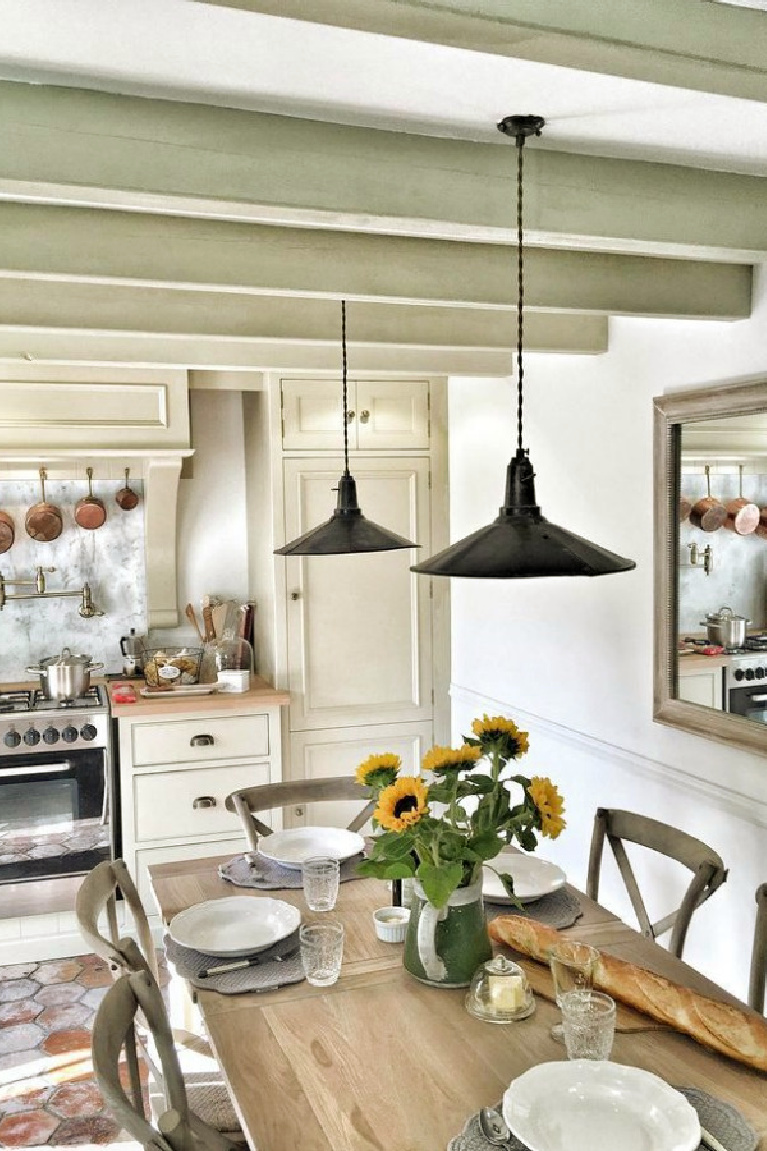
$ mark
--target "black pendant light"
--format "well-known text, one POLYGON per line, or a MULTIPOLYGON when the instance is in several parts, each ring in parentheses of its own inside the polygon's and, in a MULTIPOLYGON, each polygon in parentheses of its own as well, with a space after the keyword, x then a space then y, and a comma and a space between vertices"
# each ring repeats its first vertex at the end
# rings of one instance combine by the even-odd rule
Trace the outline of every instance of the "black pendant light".
POLYGON ((349 469, 347 394, 346 305, 346 301, 341 301, 342 329, 342 393, 344 452, 344 471, 338 483, 337 505, 330 519, 280 548, 276 549, 274 554, 289 556, 314 556, 378 552, 412 548, 420 546, 366 518, 358 507, 355 481, 349 469))
POLYGON ((554 576, 593 576, 632 570, 636 562, 616 555, 545 519, 535 501, 534 472, 527 449, 522 446, 523 321, 524 277, 522 233, 523 147, 528 136, 541 134, 545 119, 532 114, 505 117, 497 126, 500 131, 515 139, 517 148, 517 247, 518 259, 517 392, 517 451, 508 466, 504 504, 493 522, 412 568, 414 572, 437 576, 512 579, 554 576))

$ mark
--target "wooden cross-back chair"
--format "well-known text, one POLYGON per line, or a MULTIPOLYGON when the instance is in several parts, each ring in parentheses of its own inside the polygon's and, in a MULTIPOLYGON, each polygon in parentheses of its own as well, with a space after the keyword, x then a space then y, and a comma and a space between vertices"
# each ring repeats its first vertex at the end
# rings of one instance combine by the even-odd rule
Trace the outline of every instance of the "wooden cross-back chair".
POLYGON ((159 987, 149 971, 144 970, 122 976, 110 987, 97 1010, 92 1033, 92 1060, 97 1083, 111 1114, 130 1135, 149 1151, 234 1151, 234 1145, 219 1132, 200 1119, 189 1107, 184 1081, 159 987), (129 1099, 120 1078, 120 1058, 124 1049, 129 1068, 135 1064, 135 1033, 138 1014, 143 1024, 149 1028, 160 1063, 167 1092, 167 1109, 158 1117, 156 1126, 146 1118, 139 1090, 137 1099, 133 1083, 129 1099))
MULTIPOLYGON (((87 945, 109 965, 113 978, 146 970, 158 981, 157 957, 146 912, 125 862, 118 859, 99 863, 84 877, 76 896, 75 911, 79 929, 87 945), (130 936, 120 937, 117 909, 117 891, 121 893, 130 914, 140 945, 130 936), (102 934, 102 920, 106 922, 108 937, 102 934)), ((178 1045, 182 1068, 195 1109, 205 1120, 237 1141, 244 1139, 218 1064, 206 1040, 200 1036, 182 1029, 173 1029, 173 1041, 178 1045)), ((157 1104, 159 1095, 167 1099, 167 1086, 153 1045, 140 1042, 125 1047, 134 1100, 138 1082, 138 1068, 131 1065, 137 1045, 149 1068, 155 1089, 152 1095, 153 1105, 157 1104)))
POLYGON ((357 832, 366 824, 376 807, 376 799, 370 799, 370 793, 352 777, 329 777, 261 785, 236 790, 226 798, 226 809, 239 815, 251 850, 257 851, 259 837, 272 835, 273 828, 259 819, 256 813, 298 805, 328 801, 357 800, 364 806, 347 826, 348 830, 357 832))
POLYGON ((677 957, 681 956, 693 912, 715 892, 727 878, 727 872, 719 855, 702 841, 668 824, 631 812, 615 809, 597 808, 591 844, 586 893, 594 900, 598 899, 600 873, 605 839, 610 845, 637 918, 643 935, 654 940, 671 929, 669 951, 677 957), (675 860, 690 870, 693 875, 679 908, 655 923, 651 922, 622 841, 631 842, 675 860))
POLYGON ((763 883, 756 890, 755 897, 757 908, 750 973, 748 1002, 751 1007, 760 1013, 764 1013, 765 989, 765 982, 767 978, 767 883, 763 883))

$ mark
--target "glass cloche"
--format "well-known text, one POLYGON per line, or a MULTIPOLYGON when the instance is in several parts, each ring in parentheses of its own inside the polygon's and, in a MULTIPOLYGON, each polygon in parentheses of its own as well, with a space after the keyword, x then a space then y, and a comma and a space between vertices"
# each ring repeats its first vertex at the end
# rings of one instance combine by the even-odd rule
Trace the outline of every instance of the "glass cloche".
POLYGON ((525 973, 520 966, 501 954, 480 966, 475 972, 465 1001, 467 1010, 478 1019, 495 1023, 509 1023, 526 1018, 535 1011, 535 1001, 525 973))

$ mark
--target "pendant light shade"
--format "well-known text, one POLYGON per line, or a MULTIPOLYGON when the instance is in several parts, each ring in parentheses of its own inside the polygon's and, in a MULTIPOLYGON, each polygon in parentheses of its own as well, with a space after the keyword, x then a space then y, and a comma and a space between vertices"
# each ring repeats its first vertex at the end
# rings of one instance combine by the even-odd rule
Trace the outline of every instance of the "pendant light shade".
POLYGON ((428 575, 498 579, 517 579, 564 576, 593 576, 633 570, 635 562, 619 556, 545 519, 535 501, 534 472, 527 449, 522 447, 522 418, 524 269, 522 238, 523 147, 527 136, 540 135, 545 121, 539 116, 507 116, 498 125, 499 130, 515 139, 517 147, 517 220, 518 291, 517 314, 517 449, 507 468, 505 499, 497 518, 491 523, 412 568, 414 572, 428 575))
POLYGON ((346 302, 342 300, 342 396, 344 451, 344 471, 338 483, 337 506, 328 520, 278 549, 273 553, 286 556, 314 556, 379 552, 413 548, 418 545, 366 518, 358 505, 355 480, 349 470, 347 392, 346 317, 346 302))

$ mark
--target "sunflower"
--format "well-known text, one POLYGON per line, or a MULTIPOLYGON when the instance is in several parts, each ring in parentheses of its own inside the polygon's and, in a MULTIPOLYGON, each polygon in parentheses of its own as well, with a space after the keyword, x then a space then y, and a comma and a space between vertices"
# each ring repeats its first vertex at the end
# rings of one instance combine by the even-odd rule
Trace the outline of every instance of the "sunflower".
POLYGON ((374 820, 386 830, 399 832, 416 823, 428 813, 427 798, 427 788, 419 778, 406 776, 400 778, 394 783, 381 791, 378 798, 378 805, 374 813, 374 820))
POLYGON ((357 767, 355 774, 356 781, 366 787, 382 788, 394 783, 401 766, 401 758, 394 753, 372 754, 357 767))
POLYGON ((528 788, 529 794, 539 813, 541 821, 541 831, 543 835, 553 839, 557 838, 566 825, 563 815, 563 799, 559 794, 555 785, 547 777, 533 777, 528 788))
POLYGON ((504 759, 515 759, 528 751, 529 745, 529 733, 521 730, 512 721, 500 716, 490 718, 486 714, 480 719, 475 719, 472 723, 472 730, 484 752, 494 745, 504 759))
POLYGON ((463 770, 470 767, 482 757, 482 749, 478 746, 464 745, 456 750, 449 747, 435 746, 426 753, 422 762, 423 771, 442 772, 463 770))

